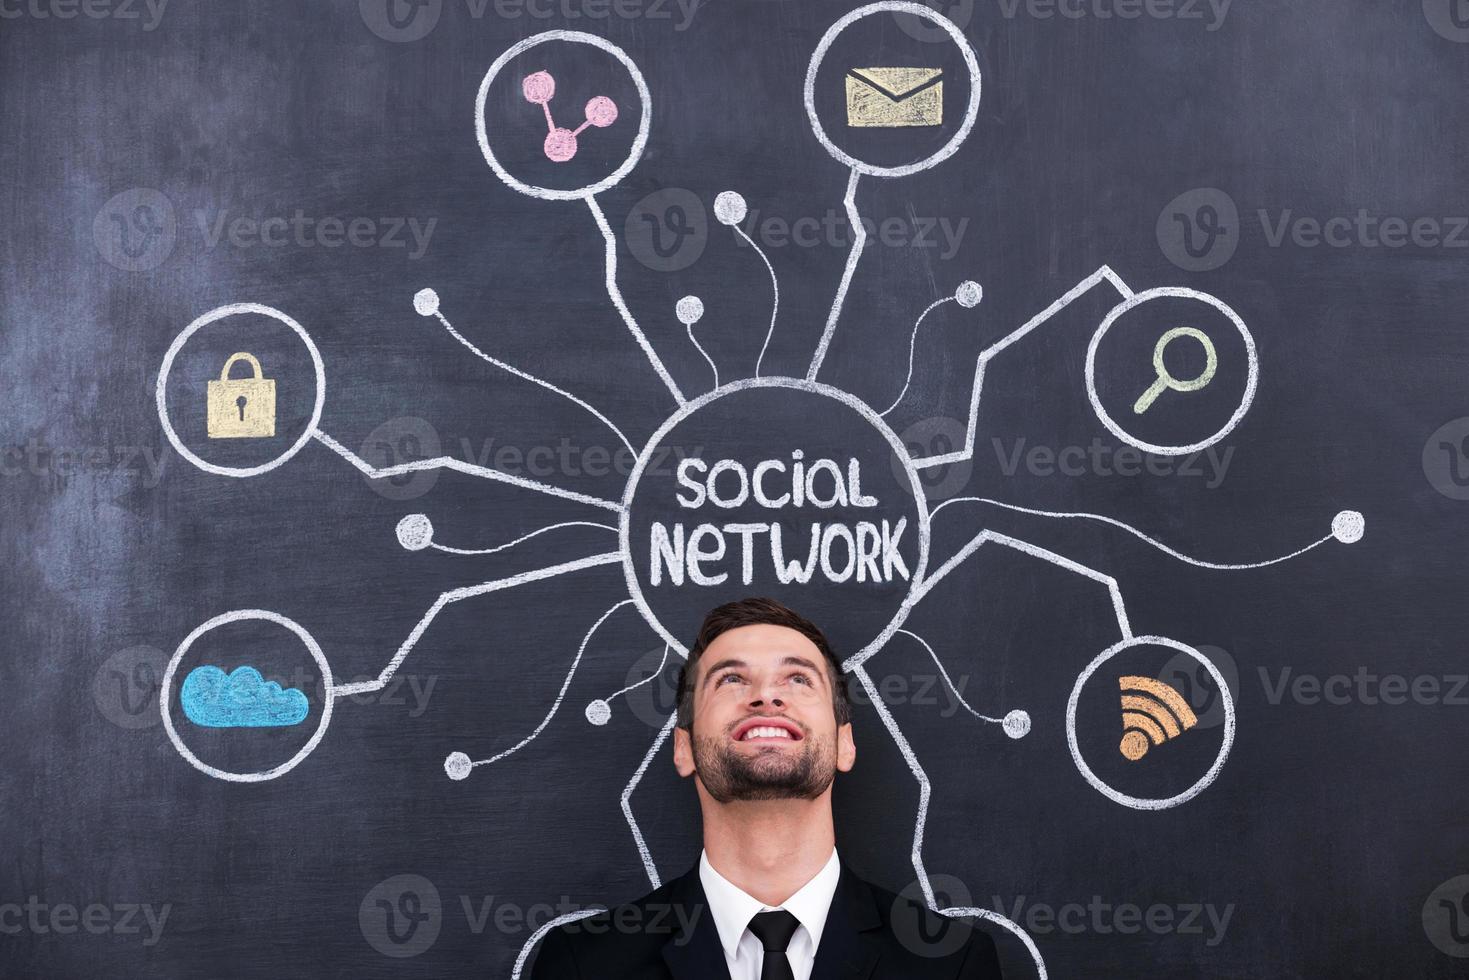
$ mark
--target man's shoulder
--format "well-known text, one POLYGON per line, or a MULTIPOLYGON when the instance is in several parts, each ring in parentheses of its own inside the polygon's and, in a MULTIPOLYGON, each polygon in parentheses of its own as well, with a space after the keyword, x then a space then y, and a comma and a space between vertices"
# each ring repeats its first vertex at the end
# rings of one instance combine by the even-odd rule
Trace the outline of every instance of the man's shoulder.
MULTIPOLYGON (((921 901, 888 890, 860 876, 855 880, 871 892, 883 932, 889 937, 887 958, 892 957, 909 962, 915 967, 945 965, 963 969, 955 975, 965 978, 999 977, 998 954, 993 938, 982 929, 975 926, 973 917, 952 917, 935 912, 921 901)), ((914 975, 930 975, 928 970, 915 971, 914 975)))
POLYGON ((637 899, 554 927, 543 939, 538 959, 583 967, 599 964, 604 971, 613 963, 626 965, 631 961, 658 960, 665 945, 693 929, 704 910, 696 900, 691 902, 676 879, 637 899))

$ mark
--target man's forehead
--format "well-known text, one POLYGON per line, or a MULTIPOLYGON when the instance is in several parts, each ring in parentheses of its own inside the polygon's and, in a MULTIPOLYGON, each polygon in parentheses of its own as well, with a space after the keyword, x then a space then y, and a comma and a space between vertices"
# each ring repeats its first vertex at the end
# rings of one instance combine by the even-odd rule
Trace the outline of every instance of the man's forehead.
POLYGON ((780 661, 787 657, 793 656, 811 660, 813 664, 820 665, 824 658, 818 647, 806 635, 788 627, 772 624, 753 624, 729 630, 720 634, 705 650, 699 659, 711 664, 730 658, 740 659, 752 664, 780 661))

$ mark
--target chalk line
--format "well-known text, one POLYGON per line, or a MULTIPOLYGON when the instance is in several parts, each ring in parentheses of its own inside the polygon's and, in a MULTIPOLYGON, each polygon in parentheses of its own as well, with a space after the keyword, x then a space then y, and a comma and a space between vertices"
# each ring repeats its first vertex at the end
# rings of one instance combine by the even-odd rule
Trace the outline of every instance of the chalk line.
POLYGON ((773 336, 779 308, 779 295, 778 280, 772 264, 763 250, 755 240, 738 225, 731 225, 735 232, 741 236, 755 251, 764 263, 768 271, 772 283, 773 303, 770 321, 764 341, 758 357, 755 369, 755 377, 761 377, 763 359, 773 336))
POLYGON ((462 549, 431 542, 429 547, 445 553, 460 555, 487 555, 506 550, 540 535, 556 529, 573 526, 583 526, 618 531, 616 526, 586 521, 568 521, 539 528, 504 544, 484 549, 462 549))
POLYGON ((594 195, 588 194, 585 200, 603 236, 605 245, 605 286, 609 296, 628 328, 661 379, 681 407, 688 402, 650 342, 634 319, 623 298, 616 280, 617 266, 617 241, 603 212, 594 195))
POLYGON ((471 768, 493 764, 517 752, 534 741, 547 726, 558 712, 591 638, 600 626, 619 609, 632 603, 632 599, 625 599, 608 608, 584 635, 574 659, 549 710, 542 720, 530 734, 510 748, 502 751, 487 759, 470 762, 471 768))
POLYGON ((925 308, 916 320, 911 333, 907 372, 902 389, 890 406, 878 415, 883 416, 894 410, 906 395, 913 376, 916 339, 920 326, 929 313, 945 303, 957 301, 955 296, 948 296, 935 301, 925 308))
MULTIPOLYGON (((537 385, 573 402, 594 416, 614 432, 634 456, 637 451, 624 433, 606 415, 584 400, 553 384, 486 353, 457 331, 439 308, 438 297, 433 294, 430 315, 436 318, 453 338, 479 358, 514 375, 537 385)), ((422 290, 415 297, 415 306, 420 312, 429 306, 427 299, 420 305, 420 297, 433 290, 422 290)))
POLYGON ((332 437, 317 429, 310 434, 328 448, 339 454, 367 477, 379 479, 430 469, 447 469, 602 508, 620 513, 622 508, 619 503, 528 479, 446 456, 417 460, 382 468, 372 466, 332 437))
POLYGON ((946 669, 931 645, 922 637, 916 633, 904 628, 899 628, 896 633, 906 635, 917 641, 924 648, 939 671, 944 681, 961 705, 967 711, 977 719, 996 724, 1001 724, 1004 719, 987 716, 979 712, 970 705, 955 686, 946 669))
POLYGON ((1283 555, 1265 560, 1248 563, 1217 563, 1194 558, 1176 550, 1136 528, 1109 516, 1080 512, 1055 512, 1029 508, 983 497, 957 497, 946 501, 933 509, 931 517, 938 514, 944 507, 961 502, 980 502, 1014 512, 1050 518, 1090 520, 1116 527, 1125 531, 1153 547, 1186 564, 1212 570, 1245 570, 1262 568, 1283 562, 1304 554, 1333 539, 1341 540, 1336 530, 1309 544, 1283 555))
POLYGON ((966 437, 964 448, 950 453, 912 460, 913 465, 920 470, 972 458, 981 393, 986 367, 991 359, 1041 326, 1081 296, 1102 282, 1108 282, 1126 299, 1133 297, 1133 291, 1108 266, 1103 265, 1017 329, 984 349, 978 356, 971 396, 966 437))
POLYGON ((844 203, 849 223, 853 233, 853 240, 842 276, 823 332, 806 377, 807 381, 815 381, 829 348, 858 261, 865 246, 867 234, 856 207, 855 194, 860 174, 854 167, 850 174, 844 203))
POLYGON ((621 798, 621 807, 632 834, 645 870, 654 889, 661 887, 662 882, 643 835, 633 814, 630 802, 632 794, 655 756, 674 728, 677 720, 677 714, 672 714, 666 721, 639 765, 635 773, 623 791, 621 798))
POLYGON ((859 665, 851 670, 868 694, 868 699, 892 738, 919 787, 919 799, 910 858, 926 903, 935 912, 950 917, 972 916, 983 918, 1004 928, 1018 936, 1024 944, 1035 962, 1040 980, 1048 980, 1044 961, 1030 936, 1017 924, 992 910, 964 907, 939 908, 922 855, 931 790, 930 782, 914 751, 885 704, 879 691, 863 666, 859 665))
POLYGON ((567 923, 577 921, 607 911, 604 907, 592 907, 558 916, 536 930, 529 938, 519 952, 512 971, 511 980, 519 980, 526 960, 533 949, 551 930, 567 923))
POLYGON ((376 691, 386 685, 432 621, 445 606, 463 599, 512 588, 529 583, 597 566, 622 563, 621 551, 612 551, 524 572, 516 575, 442 593, 420 620, 376 680, 336 686, 334 693, 339 697, 376 691))

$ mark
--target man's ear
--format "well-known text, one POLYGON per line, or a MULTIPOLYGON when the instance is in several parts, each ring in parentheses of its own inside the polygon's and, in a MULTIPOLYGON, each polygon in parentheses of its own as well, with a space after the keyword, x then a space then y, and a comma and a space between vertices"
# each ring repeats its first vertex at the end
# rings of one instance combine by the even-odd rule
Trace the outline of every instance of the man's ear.
POLYGON ((687 778, 695 773, 695 769, 692 745, 691 732, 681 727, 676 726, 674 732, 674 765, 680 776, 687 778))
POLYGON ((837 770, 843 772, 849 772, 854 767, 856 756, 856 750, 851 722, 840 726, 837 732, 837 770))

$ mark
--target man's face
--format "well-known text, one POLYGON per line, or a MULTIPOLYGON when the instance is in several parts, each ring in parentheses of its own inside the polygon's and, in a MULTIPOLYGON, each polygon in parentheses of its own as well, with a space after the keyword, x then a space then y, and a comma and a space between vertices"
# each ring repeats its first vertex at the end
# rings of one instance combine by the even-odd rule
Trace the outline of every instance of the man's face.
POLYGON ((675 763, 681 775, 696 774, 707 793, 721 804, 737 800, 816 799, 829 788, 837 771, 850 771, 856 759, 850 724, 836 725, 832 687, 824 656, 803 634, 782 626, 759 624, 726 631, 705 649, 695 665, 692 733, 678 728, 675 735, 675 763))

